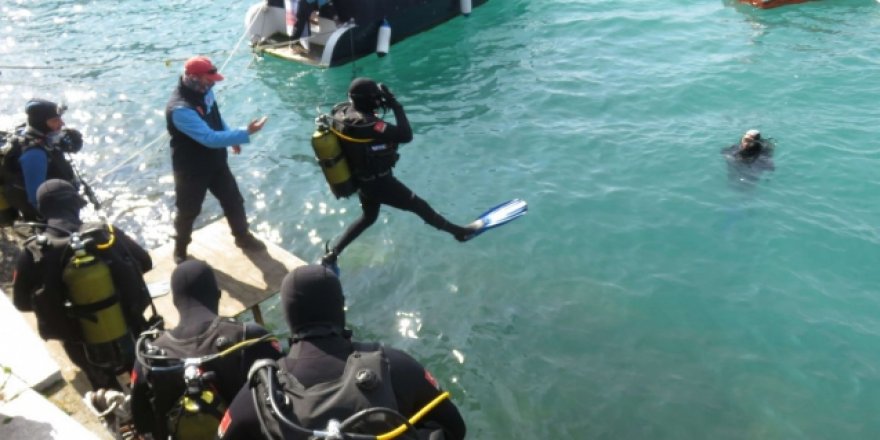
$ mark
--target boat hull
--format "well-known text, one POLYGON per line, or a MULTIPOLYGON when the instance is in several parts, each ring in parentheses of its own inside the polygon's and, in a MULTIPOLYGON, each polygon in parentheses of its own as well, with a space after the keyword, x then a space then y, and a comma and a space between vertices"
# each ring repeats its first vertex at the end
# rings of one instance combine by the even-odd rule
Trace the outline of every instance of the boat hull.
MULTIPOLYGON (((409 37, 428 30, 462 14, 460 0, 333 0, 338 20, 322 18, 310 25, 311 35, 302 42, 309 49, 291 48, 283 23, 283 9, 267 4, 252 6, 244 23, 251 28, 251 40, 255 51, 287 60, 324 67, 338 66, 368 55, 375 53, 380 26, 386 19, 392 28, 390 41, 392 45, 409 37), (260 35, 270 31, 272 35, 260 35), (260 6, 263 11, 255 11, 260 6), (265 25, 268 19, 271 25, 265 25)), ((472 0, 472 7, 480 6, 489 0, 472 0)))
POLYGON ((810 0, 740 0, 740 2, 750 4, 755 7, 762 9, 769 9, 782 6, 794 4, 803 3, 810 0))

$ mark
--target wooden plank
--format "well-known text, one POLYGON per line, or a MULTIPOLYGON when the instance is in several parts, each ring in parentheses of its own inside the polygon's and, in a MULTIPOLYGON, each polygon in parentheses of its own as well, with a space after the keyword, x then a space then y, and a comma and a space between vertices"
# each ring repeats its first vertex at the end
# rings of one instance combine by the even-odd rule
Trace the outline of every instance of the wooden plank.
MULTIPOLYGON (((244 251, 235 246, 233 237, 224 217, 195 232, 188 248, 189 258, 204 261, 214 268, 215 273, 221 293, 219 312, 220 316, 235 316, 258 304, 278 292, 283 277, 292 270, 305 262, 276 245, 264 241, 268 249, 261 251, 244 251)), ((153 290, 170 292, 170 276, 176 266, 173 260, 173 241, 150 252, 155 267, 143 277, 153 290)), ((153 300, 158 311, 165 321, 166 328, 172 328, 177 325, 179 317, 173 305, 171 295, 167 294, 153 300)))

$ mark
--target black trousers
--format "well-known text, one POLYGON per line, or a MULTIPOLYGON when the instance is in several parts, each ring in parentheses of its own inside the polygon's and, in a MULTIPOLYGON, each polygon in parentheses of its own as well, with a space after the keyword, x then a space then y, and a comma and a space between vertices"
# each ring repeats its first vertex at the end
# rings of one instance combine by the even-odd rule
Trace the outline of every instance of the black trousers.
POLYGON ((399 209, 415 213, 426 223, 438 229, 454 235, 468 233, 467 229, 450 222, 434 210, 426 201, 422 199, 392 175, 388 175, 366 182, 359 182, 359 197, 362 209, 362 216, 349 226, 333 248, 333 252, 338 255, 377 219, 382 204, 399 209))
POLYGON ((194 222, 201 210, 202 205, 208 191, 218 200, 222 208, 233 235, 237 237, 248 234, 248 225, 244 205, 244 201, 235 179, 226 163, 210 171, 202 170, 192 172, 175 170, 174 175, 177 213, 174 222, 178 243, 184 245, 190 242, 194 222))

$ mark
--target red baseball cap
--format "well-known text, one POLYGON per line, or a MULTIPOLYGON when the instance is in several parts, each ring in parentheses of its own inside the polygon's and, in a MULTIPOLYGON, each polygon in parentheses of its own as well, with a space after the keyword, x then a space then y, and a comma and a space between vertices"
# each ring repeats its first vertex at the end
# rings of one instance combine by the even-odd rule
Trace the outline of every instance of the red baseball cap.
POLYGON ((190 75, 203 76, 213 81, 221 81, 225 78, 217 72, 217 69, 207 57, 201 56, 194 56, 186 61, 185 66, 185 74, 190 75))

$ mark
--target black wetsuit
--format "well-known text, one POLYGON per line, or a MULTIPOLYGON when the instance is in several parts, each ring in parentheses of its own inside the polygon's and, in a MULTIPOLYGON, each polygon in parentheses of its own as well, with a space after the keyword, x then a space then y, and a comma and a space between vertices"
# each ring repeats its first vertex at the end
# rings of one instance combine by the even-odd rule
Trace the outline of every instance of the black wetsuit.
MULTIPOLYGON (((79 218, 79 211, 85 203, 69 183, 51 179, 42 185, 38 194, 42 214, 48 218, 46 234, 53 246, 39 247, 31 240, 23 249, 17 260, 13 299, 16 308, 22 311, 35 311, 39 333, 42 338, 60 340, 71 361, 83 371, 94 389, 103 388, 120 388, 115 376, 120 371, 129 371, 134 360, 133 351, 129 350, 128 357, 121 366, 114 368, 97 367, 87 360, 80 323, 70 315, 64 304, 68 299, 68 289, 62 279, 62 272, 72 254, 67 244, 67 234, 58 230, 71 231, 85 231, 102 225, 83 225, 79 218), (59 191, 42 191, 55 184, 66 187, 59 191)), ((129 330, 135 336, 147 326, 143 314, 150 302, 150 297, 141 275, 152 268, 152 261, 148 253, 118 228, 114 226, 115 243, 107 250, 95 252, 109 267, 113 282, 129 330)))
POLYGON ((391 105, 397 124, 389 124, 371 112, 360 111, 348 103, 339 104, 333 110, 334 128, 356 142, 341 138, 340 142, 356 183, 363 215, 350 225, 332 249, 332 254, 337 256, 366 229, 376 221, 381 205, 387 205, 403 210, 413 212, 428 224, 440 230, 445 231, 460 239, 470 234, 471 230, 452 223, 438 213, 425 201, 393 176, 392 170, 399 156, 397 151, 400 143, 410 142, 413 138, 412 130, 402 106, 396 101, 391 105))
MULTIPOLYGON (((10 205, 18 210, 25 221, 35 221, 41 218, 36 207, 32 205, 28 199, 28 194, 25 188, 25 176, 19 160, 24 153, 31 149, 39 149, 45 153, 47 162, 45 180, 58 179, 67 181, 74 185, 79 186, 71 164, 64 155, 65 151, 57 146, 50 146, 46 135, 34 127, 25 126, 9 139, 10 148, 3 161, 2 168, 4 184, 3 191, 10 205)), ((67 152, 75 152, 79 150, 71 150, 67 152)), ((80 139, 79 148, 82 144, 80 139)))
MULTIPOLYGON (((336 379, 342 375, 346 360, 353 347, 349 340, 339 336, 332 336, 298 342, 300 345, 298 359, 285 358, 281 363, 306 387, 336 379)), ((390 365, 391 381, 399 412, 405 416, 410 417, 440 394, 440 390, 430 373, 417 361, 402 351, 386 347, 384 350, 390 365)), ((261 429, 249 387, 244 387, 231 403, 226 416, 228 424, 225 432, 220 438, 224 440, 260 438, 261 429)), ((416 426, 420 431, 421 438, 426 438, 430 432, 442 431, 445 435, 444 439, 461 439, 465 437, 466 429, 464 422, 456 406, 450 400, 445 400, 425 416, 416 426)), ((324 426, 315 426, 310 429, 324 429, 324 426)))
POLYGON ((744 149, 738 143, 722 149, 721 152, 726 158, 728 163, 728 178, 732 181, 741 182, 745 181, 752 182, 757 181, 762 173, 766 171, 775 171, 775 165, 773 159, 774 148, 773 144, 767 141, 758 141, 744 149))
MULTIPOLYGON (((176 358, 196 357, 214 354, 242 340, 261 337, 269 332, 253 323, 245 325, 229 319, 216 316, 220 295, 213 272, 207 264, 191 259, 178 266, 172 275, 172 291, 174 304, 180 316, 180 324, 157 338, 151 345, 163 349, 164 355, 176 358)), ((131 405, 135 424, 139 434, 152 433, 155 438, 166 438, 169 434, 167 424, 168 414, 184 391, 183 371, 156 373, 150 372, 138 361, 133 372, 132 396, 131 405)), ((201 367, 215 376, 211 384, 225 403, 230 402, 245 382, 247 373, 254 360, 265 358, 277 359, 282 356, 276 343, 265 341, 205 364, 201 367)))

